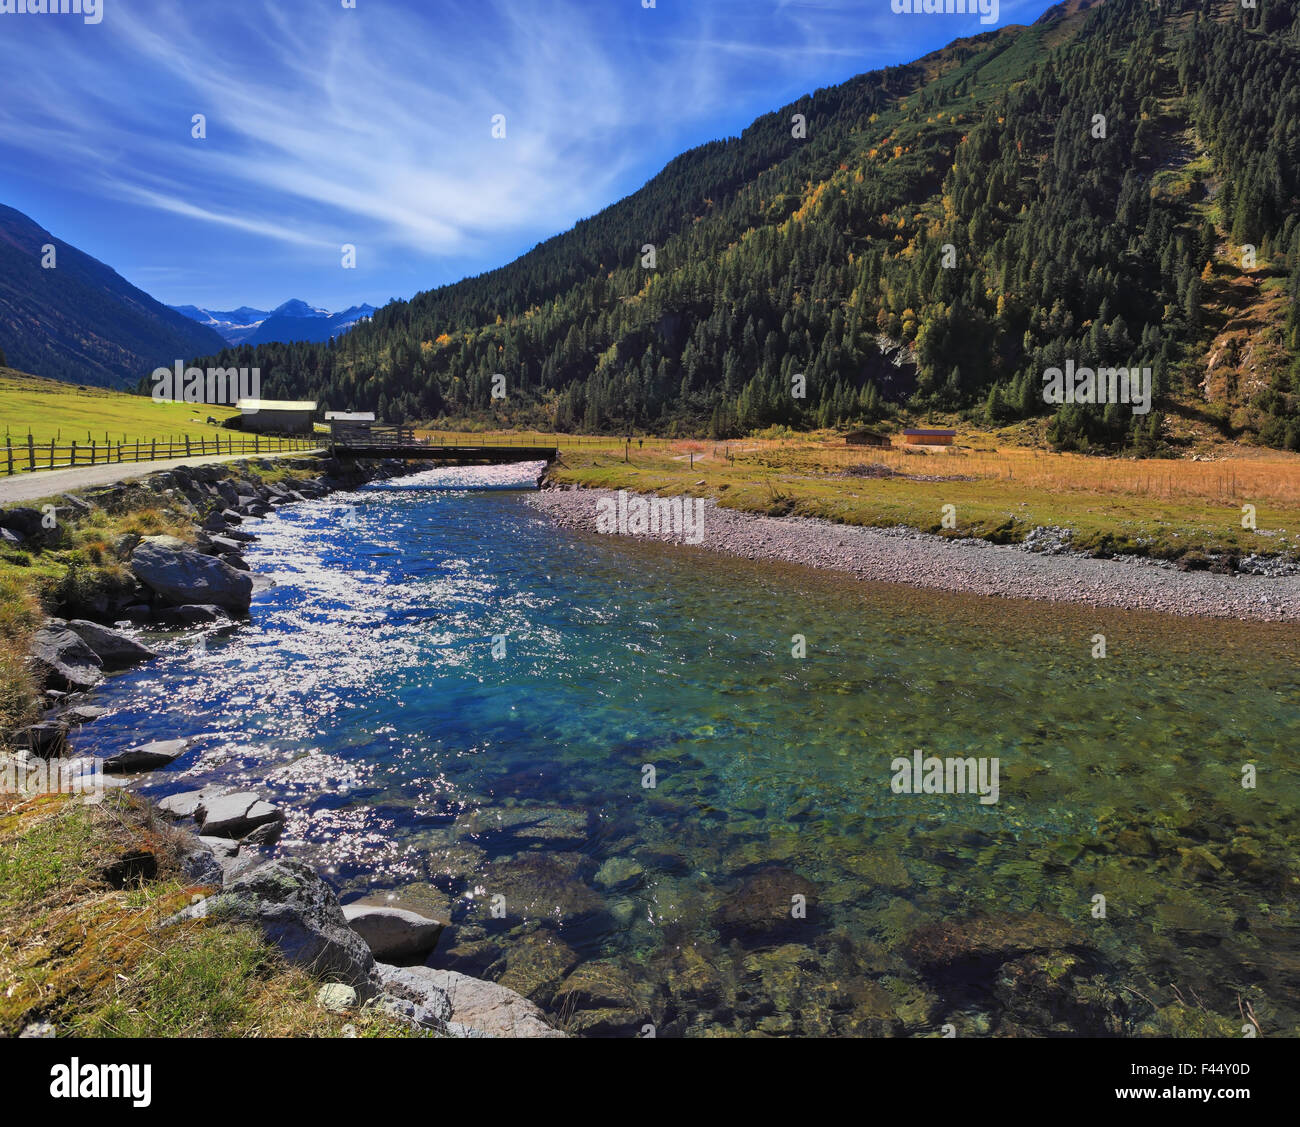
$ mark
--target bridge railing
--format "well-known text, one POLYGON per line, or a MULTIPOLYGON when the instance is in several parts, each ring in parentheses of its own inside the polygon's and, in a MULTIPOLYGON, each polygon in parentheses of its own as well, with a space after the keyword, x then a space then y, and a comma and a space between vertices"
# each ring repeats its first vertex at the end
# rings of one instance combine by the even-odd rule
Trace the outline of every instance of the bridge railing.
POLYGON ((332 421, 331 426, 331 444, 350 447, 401 447, 425 445, 423 441, 416 438, 414 427, 403 425, 360 424, 332 421))

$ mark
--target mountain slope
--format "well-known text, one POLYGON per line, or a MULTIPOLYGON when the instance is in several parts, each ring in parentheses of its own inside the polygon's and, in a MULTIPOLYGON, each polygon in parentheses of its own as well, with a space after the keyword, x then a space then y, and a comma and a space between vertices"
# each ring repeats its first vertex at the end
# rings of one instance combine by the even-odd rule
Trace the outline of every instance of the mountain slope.
POLYGON ((953 412, 993 423, 1037 419, 1062 447, 1162 446, 1199 428, 1300 447, 1300 330, 1295 311, 1300 261, 1300 0, 1270 0, 1267 11, 1242 9, 1227 1, 1059 5, 1030 27, 1007 27, 959 41, 912 64, 866 74, 758 119, 741 137, 702 146, 674 160, 644 188, 500 269, 393 304, 327 346, 269 345, 239 352, 240 363, 259 363, 273 394, 318 396, 331 407, 371 407, 390 418, 469 418, 569 428, 739 433, 773 424, 811 426, 953 412), (1241 381, 1205 380, 1216 323, 1215 255, 1250 244, 1258 251, 1258 283, 1291 298, 1262 305, 1274 343, 1266 378, 1241 381), (1151 367, 1157 406, 1154 411, 1044 404, 1043 372, 1072 360, 1078 365, 1151 367), (493 376, 505 375, 506 400, 492 399, 493 376))
POLYGON ((109 267, 56 238, 19 211, 0 205, 0 347, 11 366, 45 377, 87 385, 127 388, 145 380, 153 369, 224 346, 221 336, 173 311, 125 281, 109 267), (42 268, 43 246, 55 247, 54 269, 42 268))

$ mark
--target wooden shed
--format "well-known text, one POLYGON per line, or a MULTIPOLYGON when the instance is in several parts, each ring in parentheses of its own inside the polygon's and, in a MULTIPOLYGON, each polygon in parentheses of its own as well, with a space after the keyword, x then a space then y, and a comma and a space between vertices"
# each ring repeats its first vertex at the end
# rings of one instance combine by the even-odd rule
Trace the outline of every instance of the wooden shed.
POLYGON ((845 442, 849 445, 888 447, 892 444, 888 436, 867 430, 856 430, 845 435, 845 442))
POLYGON ((281 434, 310 434, 313 429, 313 416, 317 407, 316 401, 282 401, 259 399, 239 399, 236 405, 241 415, 241 429, 246 431, 281 434))
POLYGON ((916 429, 904 429, 903 440, 906 445, 923 445, 946 446, 954 444, 956 436, 956 431, 951 429, 916 429))

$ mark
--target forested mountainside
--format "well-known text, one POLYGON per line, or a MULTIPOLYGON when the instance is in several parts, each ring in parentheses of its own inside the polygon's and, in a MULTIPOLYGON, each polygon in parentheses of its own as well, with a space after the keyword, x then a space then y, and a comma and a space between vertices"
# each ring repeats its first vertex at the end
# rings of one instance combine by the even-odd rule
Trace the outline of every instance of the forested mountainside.
POLYGON ((1268 444, 1300 448, 1300 41, 1299 0, 1263 0, 1253 9, 1232 0, 1111 0, 1088 9, 1074 0, 1027 27, 1008 27, 963 40, 914 63, 866 74, 761 117, 741 136, 684 153, 639 191, 502 268, 383 307, 371 320, 330 343, 232 348, 205 362, 261 366, 266 395, 315 395, 331 408, 375 408, 387 419, 470 418, 571 429, 734 435, 772 424, 819 426, 956 412, 993 423, 1051 415, 1048 437, 1060 447, 1155 446, 1167 414, 1268 444), (1157 408, 1142 416, 1121 405, 1050 407, 1043 402, 1043 370, 1065 364, 1152 367, 1157 408), (504 375, 505 399, 493 399, 494 375, 504 375))
POLYGON ((0 350, 8 364, 23 371, 66 382, 126 389, 159 366, 169 366, 193 353, 222 346, 222 337, 159 303, 104 264, 59 239, 19 211, 0 204, 0 350))

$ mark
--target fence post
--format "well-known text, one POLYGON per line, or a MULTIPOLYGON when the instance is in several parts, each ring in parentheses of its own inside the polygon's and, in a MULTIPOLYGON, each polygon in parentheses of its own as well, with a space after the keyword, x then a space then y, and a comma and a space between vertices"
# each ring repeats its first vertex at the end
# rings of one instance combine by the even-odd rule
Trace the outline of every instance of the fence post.
POLYGON ((8 459, 8 475, 12 476, 14 472, 13 463, 12 442, 10 436, 6 435, 6 443, 8 459))
POLYGON ((34 442, 33 436, 29 430, 28 439, 29 467, 29 472, 35 472, 35 467, 34 442))
POLYGON ((156 438, 151 440, 151 461, 156 459, 156 450, 157 442, 156 438))
POLYGON ((91 462, 92 466, 96 464, 97 445, 96 440, 91 439, 91 451, 92 455, 91 462))
POLYGON ((54 467, 55 453, 55 439, 51 439, 50 445, 49 468, 51 471, 54 467))
POLYGON ((75 439, 71 441, 70 456, 70 463, 74 468, 76 464, 77 443, 75 439))

